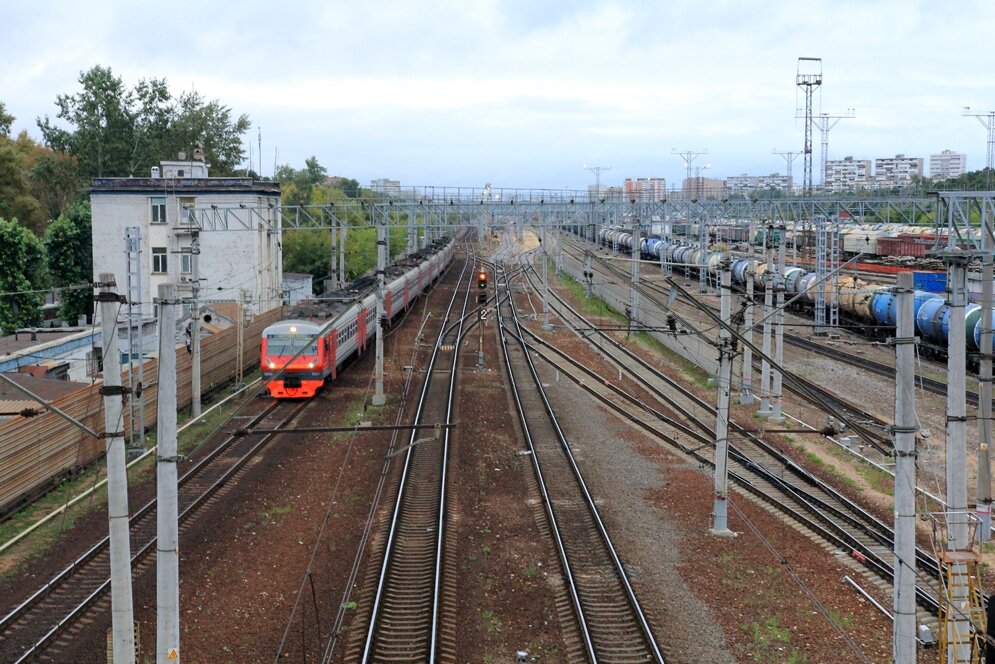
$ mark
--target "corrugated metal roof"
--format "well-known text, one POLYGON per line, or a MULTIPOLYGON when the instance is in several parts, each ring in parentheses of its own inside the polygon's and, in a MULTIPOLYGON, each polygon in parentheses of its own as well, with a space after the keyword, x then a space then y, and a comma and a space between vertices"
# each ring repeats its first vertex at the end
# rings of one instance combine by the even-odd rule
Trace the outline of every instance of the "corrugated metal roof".
MULTIPOLYGON (((29 389, 46 401, 51 401, 88 387, 90 384, 43 378, 37 378, 28 374, 8 372, 3 375, 10 378, 15 382, 29 389)), ((24 392, 17 389, 5 381, 0 381, 0 400, 13 400, 20 401, 28 398, 24 392)))

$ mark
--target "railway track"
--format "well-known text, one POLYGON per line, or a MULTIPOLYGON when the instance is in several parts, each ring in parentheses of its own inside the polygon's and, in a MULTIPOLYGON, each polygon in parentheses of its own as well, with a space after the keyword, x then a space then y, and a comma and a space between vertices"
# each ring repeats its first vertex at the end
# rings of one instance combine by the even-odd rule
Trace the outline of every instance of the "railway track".
MULTIPOLYGON (((730 479, 743 491, 768 504, 794 522, 823 544, 860 559, 868 573, 882 584, 892 584, 892 553, 893 531, 876 517, 827 484, 806 471, 776 447, 765 442, 751 432, 731 422, 730 479)), ((715 411, 711 406, 601 331, 578 333, 615 367, 629 374, 646 393, 636 394, 616 384, 612 373, 596 373, 534 335, 530 349, 621 415, 701 464, 714 467, 714 430, 702 421, 703 411, 714 421, 715 411)), ((935 625, 938 565, 928 552, 917 550, 917 561, 920 577, 917 599, 921 609, 920 620, 935 625)), ((592 330, 593 326, 557 295, 553 305, 556 315, 575 329, 592 330)))
MULTIPOLYGON (((414 430, 404 451, 404 462, 383 550, 378 562, 379 572, 373 590, 361 600, 367 620, 365 629, 356 629, 347 649, 345 662, 419 661, 436 662, 443 658, 454 661, 456 620, 445 611, 444 601, 452 600, 453 589, 446 584, 443 567, 452 557, 446 530, 446 474, 448 463, 449 429, 444 429, 438 438, 417 440, 414 430)), ((457 368, 459 343, 468 314, 470 288, 475 269, 466 262, 435 338, 413 423, 451 423, 457 368)))
MULTIPOLYGON (((66 661, 71 658, 72 636, 77 627, 92 621, 93 611, 109 609, 109 538, 105 537, 41 587, 0 620, 0 661, 9 662, 48 661, 66 661)), ((275 434, 231 435, 179 478, 180 528, 185 527, 216 494, 235 479, 248 461, 257 455, 273 438, 275 434)), ((156 537, 156 500, 152 499, 130 517, 133 574, 139 573, 153 561, 156 537)), ((269 429, 285 426, 301 413, 310 402, 290 403, 274 402, 249 422, 246 427, 258 426, 269 429)))
POLYGON ((497 307, 502 351, 528 453, 531 457, 542 501, 564 574, 577 622, 579 652, 570 653, 571 661, 582 659, 592 662, 663 662, 664 658, 651 630, 649 622, 630 584, 625 570, 574 459, 568 442, 559 425, 528 352, 508 279, 504 279, 508 297, 497 307), (510 338, 520 343, 509 343, 510 338))

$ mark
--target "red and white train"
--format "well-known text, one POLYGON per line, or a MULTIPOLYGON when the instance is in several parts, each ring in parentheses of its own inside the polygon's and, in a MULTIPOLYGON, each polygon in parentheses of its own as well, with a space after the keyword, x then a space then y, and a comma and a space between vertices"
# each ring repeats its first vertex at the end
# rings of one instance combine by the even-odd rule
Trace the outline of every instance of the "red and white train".
MULTIPOLYGON (((261 344, 261 370, 269 395, 275 398, 311 398, 329 378, 335 379, 338 370, 351 355, 364 352, 376 334, 376 293, 371 291, 358 301, 344 298, 339 302, 328 300, 298 306, 293 313, 293 318, 273 324, 263 330, 261 344)), ((388 323, 398 317, 425 291, 437 281, 452 260, 455 252, 455 240, 444 239, 411 256, 409 260, 389 267, 386 272, 384 306, 388 323)), ((375 285, 375 281, 368 278, 360 285, 375 285)))

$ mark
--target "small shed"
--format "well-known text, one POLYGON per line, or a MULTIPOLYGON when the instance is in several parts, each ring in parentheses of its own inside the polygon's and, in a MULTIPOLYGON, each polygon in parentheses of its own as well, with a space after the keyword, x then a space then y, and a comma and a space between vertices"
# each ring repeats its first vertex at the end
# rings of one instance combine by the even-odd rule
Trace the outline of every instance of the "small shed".
POLYGON ((282 290, 284 303, 289 305, 293 305, 305 300, 313 298, 313 275, 305 273, 295 273, 283 272, 282 290))

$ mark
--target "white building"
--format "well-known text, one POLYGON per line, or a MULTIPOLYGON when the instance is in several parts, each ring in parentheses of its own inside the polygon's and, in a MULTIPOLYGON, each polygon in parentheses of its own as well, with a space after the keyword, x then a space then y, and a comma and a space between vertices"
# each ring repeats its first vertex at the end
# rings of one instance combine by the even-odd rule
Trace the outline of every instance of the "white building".
POLYGON ((283 286, 282 290, 285 303, 292 305, 314 297, 313 288, 313 275, 306 273, 291 273, 285 272, 283 275, 283 286))
POLYGON ((873 184, 871 162, 870 160, 856 160, 850 155, 841 160, 827 160, 826 165, 826 171, 824 175, 823 187, 830 191, 848 191, 870 187, 873 184))
POLYGON ((875 159, 874 178, 876 186, 880 188, 900 188, 910 186, 914 177, 922 177, 924 173, 924 159, 917 157, 907 157, 901 153, 893 157, 875 159))
POLYGON ((396 180, 392 180, 385 178, 382 178, 371 181, 371 189, 375 192, 383 194, 388 196, 399 197, 401 196, 401 189, 400 182, 396 180))
POLYGON ((133 282, 141 281, 140 295, 143 317, 153 316, 152 304, 161 283, 178 283, 181 297, 191 297, 194 259, 190 251, 194 238, 198 237, 200 249, 198 264, 201 301, 238 301, 241 290, 248 296, 247 309, 251 312, 264 312, 280 305, 282 297, 282 257, 280 245, 280 184, 271 182, 254 181, 250 178, 210 178, 201 153, 195 153, 194 160, 163 161, 148 178, 94 178, 91 188, 94 278, 106 272, 115 274, 118 293, 125 293, 130 270, 125 240, 129 228, 136 229, 140 239, 140 270, 131 274, 133 282), (239 210, 242 223, 216 224, 229 230, 216 230, 198 225, 205 219, 205 209, 235 208, 239 210))
POLYGON ((753 176, 746 174, 728 177, 725 182, 728 195, 740 195, 747 196, 754 191, 763 190, 781 190, 790 192, 792 188, 792 176, 782 175, 777 172, 769 175, 753 176))
POLYGON ((940 153, 930 155, 929 164, 929 174, 932 179, 937 180, 943 180, 958 177, 966 172, 966 154, 956 153, 950 150, 944 150, 940 153))

